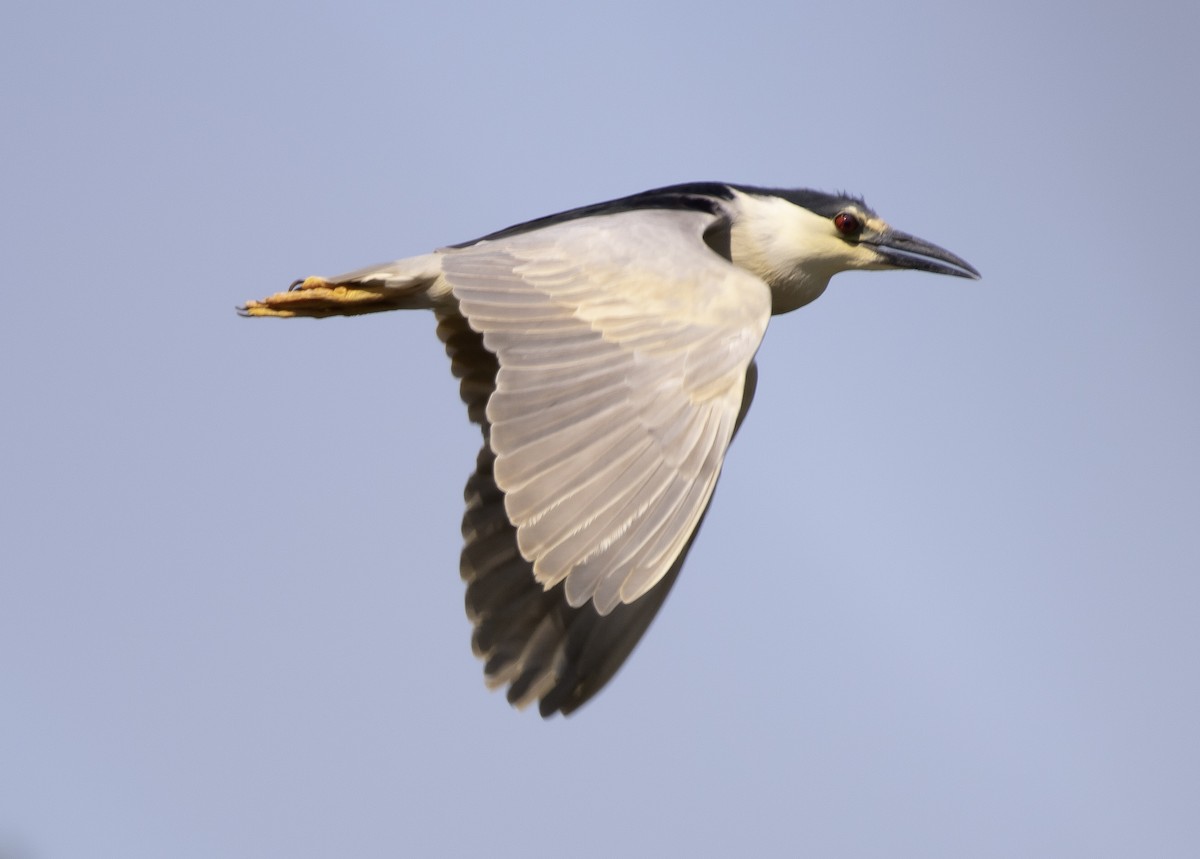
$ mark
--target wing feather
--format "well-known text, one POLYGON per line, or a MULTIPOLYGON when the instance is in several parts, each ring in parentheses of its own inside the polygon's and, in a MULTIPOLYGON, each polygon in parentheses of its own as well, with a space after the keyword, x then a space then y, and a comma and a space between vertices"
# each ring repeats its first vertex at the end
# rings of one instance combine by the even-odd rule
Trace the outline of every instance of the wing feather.
POLYGON ((667 574, 690 540, 711 497, 741 404, 745 377, 770 313, 769 290, 761 281, 718 256, 702 240, 718 217, 703 212, 650 210, 573 221, 445 252, 442 271, 463 315, 499 362, 494 391, 486 405, 495 475, 522 554, 546 589, 562 581, 568 604, 578 607, 591 600, 602 615, 643 595, 667 574))
MULTIPOLYGON (((485 259, 462 259, 463 269, 487 282, 494 276, 500 290, 530 290, 530 299, 492 296, 480 288, 476 302, 459 293, 460 306, 437 308, 439 329, 470 416, 483 429, 483 448, 466 487, 461 572, 466 585, 466 609, 473 626, 472 648, 482 658, 489 687, 508 685, 508 700, 520 707, 538 699, 541 714, 571 713, 598 692, 621 666, 653 620, 678 575, 699 524, 683 513, 694 498, 654 514, 660 526, 637 545, 651 545, 664 558, 674 551, 666 534, 682 530, 687 536, 660 579, 634 575, 602 577, 590 602, 584 586, 572 605, 564 586, 546 588, 518 544, 518 527, 547 553, 561 544, 563 557, 587 557, 587 547, 612 555, 628 548, 623 540, 651 510, 650 500, 669 498, 666 487, 696 465, 695 449, 710 448, 700 470, 718 472, 728 440, 706 409, 727 416, 726 396, 737 398, 735 429, 752 399, 756 377, 753 362, 743 365, 761 338, 766 312, 758 319, 753 292, 766 289, 752 278, 730 283, 727 262, 708 261, 699 237, 705 222, 675 222, 675 237, 643 219, 631 218, 602 246, 578 247, 577 237, 559 236, 548 251, 497 240, 485 259), (531 416, 567 413, 576 397, 590 401, 626 402, 609 431, 632 427, 635 434, 621 437, 609 456, 583 458, 585 467, 557 472, 555 459, 539 463, 566 483, 533 481, 517 489, 496 479, 492 421, 512 429, 531 416), (586 362, 521 363, 504 355, 540 332, 552 337, 578 330, 582 321, 613 345, 611 354, 586 362), (722 301, 750 308, 751 323, 738 322, 736 308, 716 311, 724 324, 705 328, 696 307, 722 301), (686 297, 689 282, 705 281, 718 298, 678 302, 679 279, 686 297), (493 252, 507 254, 511 267, 506 273, 493 252), (519 263, 516 255, 537 256, 538 264, 519 263), (642 235, 648 237, 640 249, 626 250, 642 235)), ((693 486, 702 495, 700 521, 712 489, 693 486)), ((441 255, 443 264, 468 255, 455 251, 441 255)))
POLYGON ((621 457, 605 465, 555 507, 553 517, 543 517, 528 527, 530 544, 535 554, 582 552, 594 541, 605 542, 621 530, 621 525, 638 506, 634 501, 635 494, 641 491, 657 477, 661 481, 668 477, 655 469, 659 466, 659 460, 650 443, 644 441, 640 448, 622 453, 621 457))

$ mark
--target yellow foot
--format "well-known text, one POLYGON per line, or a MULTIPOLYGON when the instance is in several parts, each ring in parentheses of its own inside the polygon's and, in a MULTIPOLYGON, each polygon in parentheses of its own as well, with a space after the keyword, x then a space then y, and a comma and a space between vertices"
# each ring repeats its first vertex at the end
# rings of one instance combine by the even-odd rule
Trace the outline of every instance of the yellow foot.
POLYGON ((252 300, 237 309, 240 315, 250 317, 324 317, 338 315, 353 315, 386 309, 391 304, 385 288, 381 286, 355 286, 335 285, 320 277, 310 277, 292 284, 288 291, 275 294, 259 301, 252 300))

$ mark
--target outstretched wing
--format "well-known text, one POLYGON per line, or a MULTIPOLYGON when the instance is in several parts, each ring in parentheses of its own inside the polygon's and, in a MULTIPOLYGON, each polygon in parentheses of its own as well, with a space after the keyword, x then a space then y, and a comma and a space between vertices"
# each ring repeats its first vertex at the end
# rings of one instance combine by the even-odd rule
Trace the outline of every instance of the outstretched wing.
MULTIPOLYGON (((487 402, 494 390, 498 366, 495 356, 485 349, 482 336, 471 329, 461 314, 444 309, 438 310, 438 334, 445 345, 471 419, 480 425, 485 437, 474 474, 467 481, 462 529, 464 541, 460 570, 466 585, 466 610, 474 628, 472 643, 475 654, 485 660, 485 677, 492 688, 508 684, 507 700, 522 707, 540 698, 540 715, 570 714, 603 688, 637 645, 669 593, 691 545, 690 540, 661 581, 649 593, 602 616, 589 604, 572 608, 559 586, 546 591, 535 579, 531 563, 520 555, 516 531, 505 512, 504 495, 494 481, 493 468, 495 457, 488 444, 487 402)), ((748 369, 738 423, 744 418, 753 396, 757 376, 753 362, 748 369)))
POLYGON ((645 210, 587 218, 445 252, 442 269, 461 313, 499 363, 494 388, 486 407, 494 482, 501 493, 522 557, 532 563, 533 574, 546 590, 562 583, 567 604, 577 608, 589 602, 601 616, 644 595, 669 572, 690 541, 710 500, 739 412, 747 370, 764 333, 770 312, 770 291, 762 281, 716 254, 704 236, 727 228, 719 216, 693 211, 645 210))

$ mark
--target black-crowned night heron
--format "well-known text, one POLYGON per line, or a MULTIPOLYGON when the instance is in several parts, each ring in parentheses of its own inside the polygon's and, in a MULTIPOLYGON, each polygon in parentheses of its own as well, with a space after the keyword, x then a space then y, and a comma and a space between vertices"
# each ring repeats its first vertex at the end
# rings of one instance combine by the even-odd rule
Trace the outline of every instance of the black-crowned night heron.
POLYGON ((770 316, 799 308, 821 295, 833 274, 848 270, 912 269, 971 278, 980 276, 966 261, 939 247, 891 228, 859 199, 807 190, 780 190, 700 182, 663 188, 523 223, 477 240, 331 278, 311 278, 240 310, 245 316, 332 316, 401 309, 432 309, 470 416, 485 437, 475 472, 467 481, 461 564, 475 652, 484 660, 488 685, 508 685, 508 701, 521 707, 537 699, 542 716, 575 710, 598 692, 619 668, 644 633, 673 584, 705 514, 727 449, 752 400, 756 378, 754 359, 770 316))

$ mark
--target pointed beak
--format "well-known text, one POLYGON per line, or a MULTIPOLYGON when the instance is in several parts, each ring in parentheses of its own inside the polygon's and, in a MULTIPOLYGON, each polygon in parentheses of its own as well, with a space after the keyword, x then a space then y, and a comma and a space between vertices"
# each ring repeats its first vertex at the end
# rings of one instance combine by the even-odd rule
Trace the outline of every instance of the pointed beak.
POLYGON ((863 238, 862 243, 871 245, 879 255, 881 264, 889 268, 910 269, 974 279, 980 279, 980 273, 962 258, 936 245, 906 233, 890 229, 872 239, 863 238))

